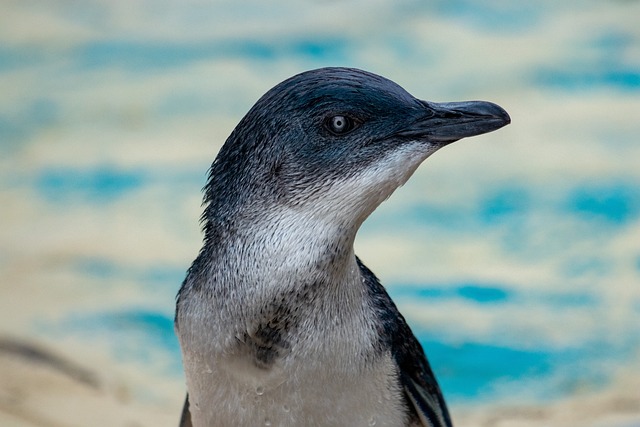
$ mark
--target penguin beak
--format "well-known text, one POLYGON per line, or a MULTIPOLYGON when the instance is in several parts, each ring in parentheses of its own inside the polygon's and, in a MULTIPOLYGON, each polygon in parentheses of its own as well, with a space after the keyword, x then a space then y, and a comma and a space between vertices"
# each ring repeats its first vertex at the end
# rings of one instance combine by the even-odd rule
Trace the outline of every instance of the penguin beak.
POLYGON ((443 146, 463 138, 487 133, 498 129, 510 123, 511 119, 507 112, 499 106, 490 102, 482 101, 475 101, 439 103, 420 101, 423 107, 418 114, 418 119, 406 128, 397 133, 398 136, 428 141, 437 145, 443 146))

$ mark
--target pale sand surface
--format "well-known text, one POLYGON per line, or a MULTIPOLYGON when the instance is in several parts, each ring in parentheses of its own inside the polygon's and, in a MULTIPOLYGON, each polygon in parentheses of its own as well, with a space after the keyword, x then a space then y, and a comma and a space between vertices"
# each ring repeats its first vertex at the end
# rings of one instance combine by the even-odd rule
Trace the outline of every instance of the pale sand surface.
POLYGON ((39 346, 24 345, 20 350, 16 351, 14 340, 9 341, 5 340, 0 341, 0 427, 50 427, 119 426, 125 427, 148 426, 175 426, 178 422, 180 408, 179 397, 182 391, 176 390, 176 398, 169 401, 160 401, 156 399, 149 401, 133 395, 131 381, 108 369, 89 369, 86 362, 82 365, 56 355, 54 359, 44 358, 40 356, 53 354, 39 346), (10 350, 2 344, 11 343, 10 350), (33 351, 39 352, 34 358, 33 351))

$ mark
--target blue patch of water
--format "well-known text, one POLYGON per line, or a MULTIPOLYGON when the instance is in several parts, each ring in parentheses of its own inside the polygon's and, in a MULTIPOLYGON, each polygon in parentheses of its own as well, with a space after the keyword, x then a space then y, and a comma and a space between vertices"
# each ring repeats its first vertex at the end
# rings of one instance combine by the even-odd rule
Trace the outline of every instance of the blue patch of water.
POLYGON ((622 67, 611 69, 601 69, 595 66, 582 66, 569 70, 541 70, 534 75, 534 82, 541 85, 551 87, 557 89, 561 89, 573 91, 593 89, 608 87, 627 91, 634 90, 640 90, 640 69, 622 67))
POLYGON ((138 277, 143 284, 156 285, 162 284, 170 286, 177 290, 184 279, 187 271, 186 266, 154 266, 156 267, 144 269, 138 277))
POLYGON ((585 291, 556 292, 516 291, 507 286, 483 284, 473 284, 463 283, 449 286, 421 285, 397 285, 391 286, 387 289, 392 298, 399 301, 410 301, 429 304, 429 300, 439 301, 444 300, 460 300, 480 304, 521 304, 529 306, 536 304, 567 309, 571 308, 594 307, 598 306, 600 302, 596 295, 585 291))
POLYGON ((446 17, 450 17, 463 20, 469 23, 473 26, 487 30, 498 31, 502 30, 515 31, 522 31, 530 28, 535 25, 544 14, 547 11, 542 3, 516 3, 500 1, 493 1, 475 2, 471 0, 440 0, 434 3, 436 11, 446 17))
POLYGON ((92 68, 101 68, 116 65, 128 68, 166 67, 180 65, 199 59, 210 57, 212 48, 206 45, 188 45, 143 43, 130 41, 115 41, 99 41, 86 44, 76 50, 73 54, 75 58, 83 67, 92 68))
POLYGON ((332 58, 345 58, 345 47, 348 45, 345 39, 323 39, 321 40, 304 40, 293 44, 292 49, 293 54, 315 60, 324 60, 332 58))
POLYGON ((569 196, 568 207, 571 212, 586 219, 593 219, 602 221, 611 224, 622 225, 636 219, 640 216, 640 191, 635 187, 623 184, 599 184, 595 185, 586 185, 576 188, 569 196))
POLYGON ((6 149, 8 145, 24 140, 31 133, 28 127, 11 118, 1 115, 0 116, 0 148, 6 149))
POLYGON ((305 60, 340 61, 346 58, 347 39, 316 38, 290 41, 280 40, 214 40, 202 43, 176 43, 138 42, 114 40, 89 43, 77 49, 73 54, 79 65, 88 68, 100 68, 116 66, 132 70, 144 70, 188 65, 193 62, 212 60, 222 58, 240 58, 255 61, 270 61, 283 57, 297 57, 305 60))
POLYGON ((503 302, 508 300, 511 294, 510 292, 505 289, 492 287, 469 285, 458 287, 457 292, 460 297, 479 303, 488 303, 503 302))
POLYGON ((390 287, 389 292, 392 297, 403 298, 436 299, 454 299, 459 298, 481 304, 490 303, 500 303, 508 301, 513 297, 513 293, 502 287, 479 284, 459 284, 461 285, 443 286, 396 286, 390 287))
POLYGON ((633 35, 624 32, 617 28, 611 28, 600 32, 602 33, 596 35, 593 39, 592 45, 608 55, 614 55, 617 57, 627 49, 633 45, 634 41, 633 35))
POLYGON ((495 382, 520 381, 527 378, 534 378, 549 375, 553 369, 551 355, 543 351, 521 350, 487 343, 471 342, 462 343, 458 345, 421 336, 419 338, 434 369, 444 393, 453 401, 461 401, 472 400, 485 401, 495 397, 495 382))
POLYGON ((567 260, 562 267, 562 273, 569 277, 593 276, 597 276, 601 277, 606 275, 612 271, 613 266, 611 261, 599 256, 584 256, 580 257, 574 257, 567 260))
POLYGON ((43 51, 32 47, 28 48, 20 47, 16 47, 0 46, 0 72, 10 71, 19 68, 36 64, 44 59, 43 51))
POLYGON ((446 396, 455 403, 496 401, 518 401, 545 402, 572 395, 581 390, 597 390, 606 385, 612 377, 616 367, 633 357, 638 348, 637 342, 623 345, 595 340, 575 347, 553 348, 548 347, 526 348, 515 348, 490 342, 475 342, 471 340, 461 343, 453 343, 433 333, 418 332, 418 336, 421 342, 446 396))
POLYGON ((60 115, 59 107, 55 102, 48 98, 38 98, 25 106, 9 113, 0 114, 0 147, 21 142, 27 139, 43 129, 55 125, 59 119, 60 115))
POLYGON ((146 174, 139 170, 121 170, 106 166, 102 166, 92 169, 53 168, 41 171, 36 179, 36 188, 42 197, 51 202, 66 202, 80 199, 81 200, 100 203, 113 201, 140 188, 145 182, 146 174))
POLYGON ((491 224, 497 224, 516 216, 521 216, 529 211, 532 206, 531 198, 526 188, 505 187, 491 194, 480 202, 479 211, 479 216, 484 223, 491 224))
MULTIPOLYGON (((510 184, 496 186, 488 190, 479 199, 476 205, 469 206, 457 204, 443 205, 426 202, 408 204, 399 212, 394 212, 393 218, 382 214, 373 216, 366 224, 366 228, 378 226, 388 228, 388 223, 401 224, 405 227, 426 227, 446 230, 450 232, 469 232, 474 233, 487 226, 499 226, 503 225, 516 226, 538 208, 539 202, 532 188, 510 184)), ((512 228, 511 232, 517 232, 518 228, 512 228)))
MULTIPOLYGON (((507 233, 502 236, 506 245, 515 249, 525 247, 531 238, 530 231, 527 227, 528 220, 537 215, 566 215, 567 211, 584 219, 599 220, 610 224, 625 225, 640 218, 640 192, 636 183, 622 179, 611 183, 580 183, 555 196, 541 193, 532 187, 508 184, 496 186, 488 190, 480 197, 475 205, 467 206, 454 203, 450 205, 442 205, 425 202, 408 204, 399 211, 394 211, 392 216, 384 211, 375 215, 365 224, 364 231, 376 228, 388 229, 390 222, 399 229, 409 230, 413 233, 418 230, 443 230, 449 233, 466 233, 477 234, 487 227, 498 227, 507 233)), ((601 272, 607 269, 607 263, 600 262, 590 266, 592 270, 597 266, 601 272)), ((576 274, 580 274, 580 266, 576 264, 568 267, 576 274)))
POLYGON ((55 326, 47 325, 47 332, 66 335, 78 336, 86 340, 97 342, 108 342, 114 356, 118 361, 152 366, 158 368, 170 375, 179 375, 181 371, 181 364, 179 343, 173 329, 173 316, 157 311, 145 309, 131 309, 126 310, 85 315, 77 314, 71 315, 55 326))
POLYGON ((73 268, 80 273, 92 278, 112 281, 119 280, 140 284, 140 286, 148 286, 156 288, 165 286, 177 289, 184 279, 187 267, 183 266, 158 265, 146 266, 120 265, 106 258, 94 257, 86 257, 75 260, 73 264, 73 268))
POLYGON ((128 330, 135 334, 140 333, 145 335, 154 344, 163 349, 174 353, 180 349, 173 333, 173 317, 159 312, 139 310, 132 310, 106 314, 99 319, 106 328, 116 329, 121 331, 128 330))
POLYGON ((593 294, 582 292, 566 292, 562 293, 546 293, 542 295, 537 295, 535 299, 546 306, 553 306, 560 309, 583 308, 594 308, 600 305, 601 301, 593 294))
POLYGON ((79 259, 74 262, 75 269, 84 275, 94 278, 103 279, 112 279, 116 276, 118 269, 114 262, 103 258, 85 258, 79 259))
POLYGON ((405 207, 402 211, 396 214, 393 218, 375 217, 372 222, 379 220, 380 225, 386 228, 389 222, 392 221, 412 228, 417 225, 429 225, 427 226, 453 230, 464 230, 473 225, 470 212, 451 206, 444 206, 423 202, 422 203, 409 205, 405 207))

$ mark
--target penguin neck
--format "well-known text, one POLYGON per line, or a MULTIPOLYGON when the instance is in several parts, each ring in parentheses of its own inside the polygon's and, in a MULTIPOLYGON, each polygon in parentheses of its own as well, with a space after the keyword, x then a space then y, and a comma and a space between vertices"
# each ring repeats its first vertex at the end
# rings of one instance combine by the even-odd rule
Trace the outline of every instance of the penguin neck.
POLYGON ((223 217, 208 218, 205 222, 206 237, 204 253, 212 255, 211 264, 213 271, 224 272, 227 280, 231 266, 237 277, 230 281, 236 286, 243 282, 254 283, 259 276, 264 281, 278 282, 284 285, 290 281, 292 285, 308 282, 343 282, 345 277, 354 278, 357 274, 357 265, 353 247, 356 233, 359 227, 359 222, 355 224, 330 218, 311 209, 297 206, 279 205, 261 209, 248 209, 223 217))
POLYGON ((257 327, 254 323, 270 313, 273 308, 288 301, 297 300, 296 304, 304 308, 298 315, 311 320, 311 324, 342 324, 353 323, 353 307, 363 304, 364 284, 353 248, 356 229, 346 229, 300 211, 276 208, 254 217, 252 221, 236 216, 233 221, 223 222, 214 220, 209 222, 209 235, 194 270, 190 272, 188 281, 190 289, 205 298, 198 298, 198 304, 205 304, 194 312, 207 312, 216 320, 212 323, 221 325, 220 335, 226 337, 221 343, 221 348, 235 343, 235 336, 248 328, 257 327))

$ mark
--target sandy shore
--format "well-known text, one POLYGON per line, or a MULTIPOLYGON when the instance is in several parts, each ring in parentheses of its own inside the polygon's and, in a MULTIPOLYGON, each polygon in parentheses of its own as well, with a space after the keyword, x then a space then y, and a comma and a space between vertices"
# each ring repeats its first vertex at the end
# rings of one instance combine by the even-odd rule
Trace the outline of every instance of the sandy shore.
POLYGON ((169 402, 159 402, 155 399, 149 401, 133 396, 130 384, 123 378, 113 379, 113 372, 99 372, 60 356, 40 346, 6 338, 0 340, 0 427, 60 427, 109 426, 114 427, 177 426, 180 407, 180 394, 176 393, 176 400, 169 402))

